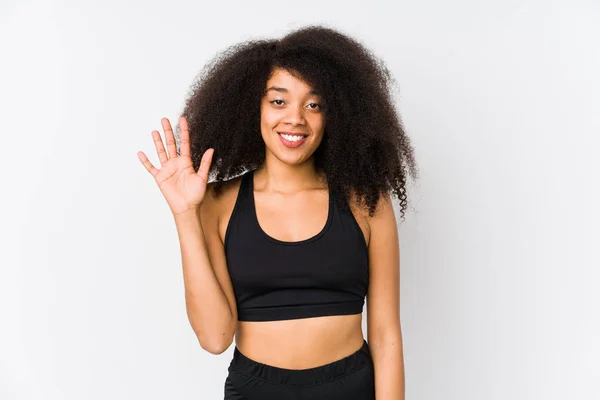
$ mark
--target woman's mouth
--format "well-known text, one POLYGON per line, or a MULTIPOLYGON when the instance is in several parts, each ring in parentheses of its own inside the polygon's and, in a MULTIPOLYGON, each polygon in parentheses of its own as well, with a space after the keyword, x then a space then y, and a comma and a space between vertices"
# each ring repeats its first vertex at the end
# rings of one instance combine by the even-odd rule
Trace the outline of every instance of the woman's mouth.
POLYGON ((291 148, 295 148, 299 146, 304 143, 308 135, 294 133, 278 132, 281 141, 286 147, 291 148))

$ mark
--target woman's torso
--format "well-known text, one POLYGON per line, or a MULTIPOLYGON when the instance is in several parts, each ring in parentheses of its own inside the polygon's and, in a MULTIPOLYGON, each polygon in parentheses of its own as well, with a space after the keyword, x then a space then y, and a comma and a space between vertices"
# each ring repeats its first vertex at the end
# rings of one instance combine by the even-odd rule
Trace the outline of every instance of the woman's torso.
MULTIPOLYGON (((242 354, 256 361, 281 368, 296 369, 306 369, 336 361, 351 354, 360 349, 363 343, 362 314, 333 315, 305 318, 270 321, 238 321, 235 339, 236 345, 242 354)), ((328 207, 329 197, 327 188, 317 188, 287 197, 283 200, 282 196, 263 193, 259 183, 254 189, 255 211, 261 230, 270 237, 287 242, 296 242, 313 237, 323 229, 328 217, 328 207), (282 219, 286 221, 285 225, 281 224, 282 219)), ((224 242, 241 183, 241 176, 226 185, 219 201, 219 237, 224 242)), ((368 244, 368 223, 358 207, 351 205, 352 212, 365 239, 368 244)))

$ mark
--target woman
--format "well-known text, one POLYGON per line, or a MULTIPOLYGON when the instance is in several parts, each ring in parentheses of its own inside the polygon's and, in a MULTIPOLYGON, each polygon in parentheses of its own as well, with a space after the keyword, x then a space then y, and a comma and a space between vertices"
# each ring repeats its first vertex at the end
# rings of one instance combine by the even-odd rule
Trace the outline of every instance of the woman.
POLYGON ((404 399, 404 370, 399 310, 399 247, 396 221, 389 193, 397 195, 404 218, 407 172, 414 178, 418 177, 412 149, 390 97, 391 74, 360 43, 333 29, 312 25, 292 32, 281 39, 249 41, 229 48, 206 67, 188 97, 179 123, 180 153, 169 120, 162 118, 167 148, 165 152, 159 131, 152 132, 162 169, 156 169, 140 151, 139 160, 153 176, 175 217, 181 248, 188 318, 203 350, 219 355, 236 342, 225 385, 225 399, 360 399, 395 400, 404 399), (364 338, 361 325, 365 297, 367 306, 368 343, 364 338))

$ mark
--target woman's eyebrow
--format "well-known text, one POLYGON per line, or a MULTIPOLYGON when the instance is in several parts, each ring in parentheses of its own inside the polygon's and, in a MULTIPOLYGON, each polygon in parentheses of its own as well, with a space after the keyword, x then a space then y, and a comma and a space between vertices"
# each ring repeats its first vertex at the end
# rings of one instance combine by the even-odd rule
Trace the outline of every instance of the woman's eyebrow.
MULTIPOLYGON (((276 92, 288 93, 288 91, 286 88, 274 86, 270 86, 266 91, 267 92, 271 90, 278 91, 276 92)), ((310 90, 309 93, 311 95, 319 95, 319 93, 318 92, 314 90, 310 90)))

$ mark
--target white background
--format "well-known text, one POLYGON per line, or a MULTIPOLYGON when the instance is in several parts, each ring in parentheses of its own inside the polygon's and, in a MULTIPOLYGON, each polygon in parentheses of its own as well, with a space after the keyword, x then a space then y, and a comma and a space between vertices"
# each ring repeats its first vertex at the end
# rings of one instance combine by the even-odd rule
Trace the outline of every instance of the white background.
POLYGON ((323 23, 355 36, 384 60, 398 81, 397 101, 406 129, 413 140, 422 177, 409 190, 413 207, 400 227, 401 265, 401 319, 404 338, 407 400, 600 399, 600 295, 598 153, 600 126, 600 5, 598 1, 499 0, 491 2, 468 0, 301 2, 245 1, 2 1, 0 8, 0 125, 1 137, 0 399, 221 399, 233 346, 217 357, 201 349, 186 318, 178 239, 172 217, 155 183, 136 157, 141 149, 158 165, 150 134, 166 116, 175 124, 191 81, 205 63, 220 50, 245 39, 278 36, 308 23, 323 23))

